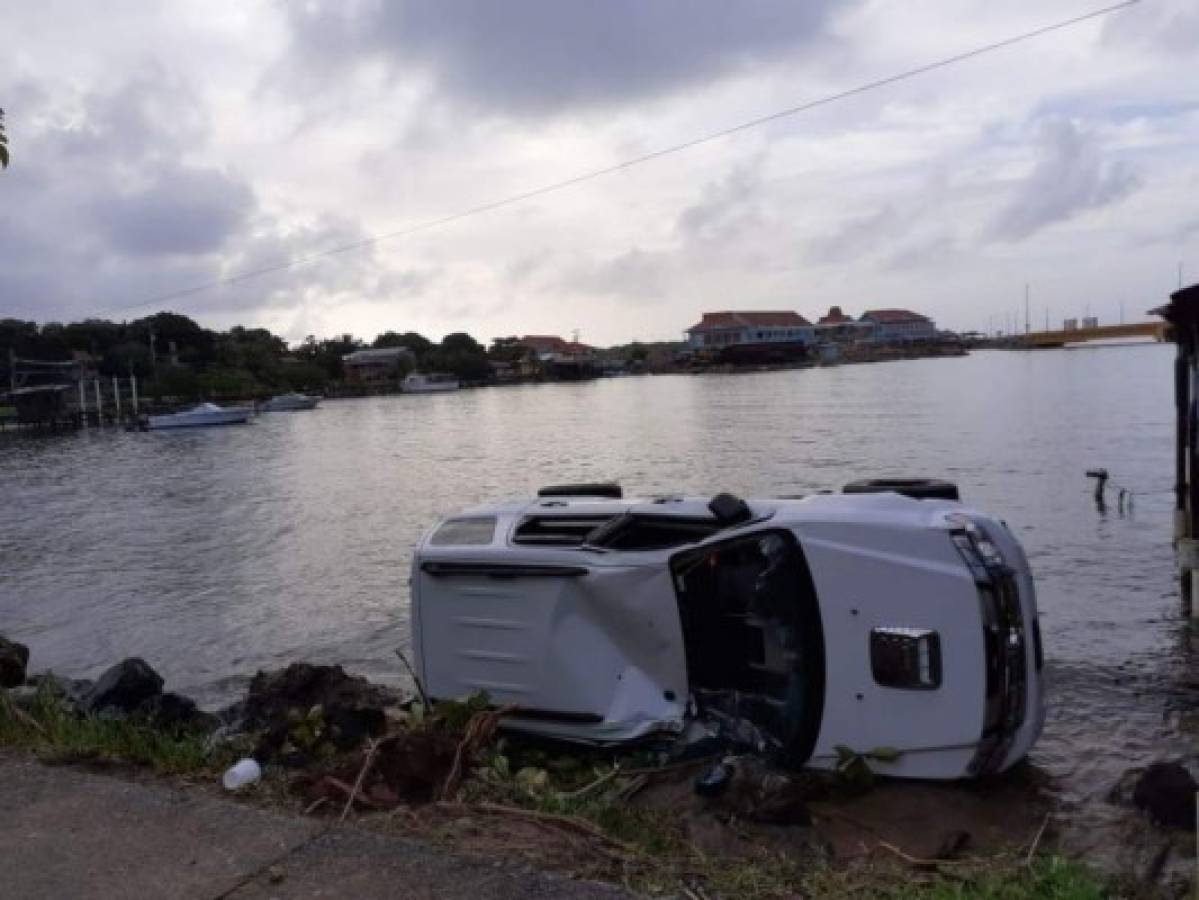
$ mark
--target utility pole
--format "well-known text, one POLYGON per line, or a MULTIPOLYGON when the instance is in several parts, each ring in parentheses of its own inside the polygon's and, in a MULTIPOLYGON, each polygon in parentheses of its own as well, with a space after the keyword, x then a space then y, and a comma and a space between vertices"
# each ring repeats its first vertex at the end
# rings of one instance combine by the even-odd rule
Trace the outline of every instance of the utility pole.
POLYGON ((1026 335, 1030 333, 1030 323, 1029 319, 1030 303, 1030 285, 1026 282, 1025 289, 1025 333, 1026 335))

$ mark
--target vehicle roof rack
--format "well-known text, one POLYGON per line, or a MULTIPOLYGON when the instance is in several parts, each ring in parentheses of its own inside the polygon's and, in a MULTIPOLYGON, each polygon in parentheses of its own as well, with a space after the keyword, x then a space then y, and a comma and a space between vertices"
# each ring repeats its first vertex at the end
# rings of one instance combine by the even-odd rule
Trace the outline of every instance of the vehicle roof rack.
POLYGON ((734 495, 727 493, 721 493, 714 496, 707 506, 721 526, 730 527, 748 521, 753 517, 752 511, 744 500, 734 495))
POLYGON ((553 485, 542 487, 538 492, 538 497, 597 497, 613 499, 623 499, 623 491, 621 485, 614 483, 581 483, 579 484, 571 484, 553 485))

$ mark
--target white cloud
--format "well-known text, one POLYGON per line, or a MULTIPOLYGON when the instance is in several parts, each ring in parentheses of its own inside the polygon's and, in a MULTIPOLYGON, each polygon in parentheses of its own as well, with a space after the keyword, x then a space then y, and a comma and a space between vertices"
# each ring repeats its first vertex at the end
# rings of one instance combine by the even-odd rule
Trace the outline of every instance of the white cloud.
POLYGON ((1067 220, 1083 212, 1119 202, 1138 188, 1141 178, 1122 160, 1106 160, 1095 137, 1081 130, 1072 122, 1064 120, 1049 120, 1040 123, 1038 156, 1031 170, 1019 183, 1011 199, 992 222, 990 232, 1000 238, 1020 240, 1049 225, 1067 220))

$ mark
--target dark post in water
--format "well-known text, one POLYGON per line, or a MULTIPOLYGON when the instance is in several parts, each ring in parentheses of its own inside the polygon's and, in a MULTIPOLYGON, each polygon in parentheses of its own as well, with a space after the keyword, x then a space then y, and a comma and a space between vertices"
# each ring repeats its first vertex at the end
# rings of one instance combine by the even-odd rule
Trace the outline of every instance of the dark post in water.
POLYGON ((1173 293, 1169 304, 1152 312, 1165 318, 1171 325, 1170 335, 1178 347, 1175 368, 1176 437, 1175 512, 1174 534, 1184 615, 1193 616, 1196 612, 1194 601, 1195 573, 1199 571, 1199 457, 1199 410, 1195 407, 1199 394, 1196 389, 1199 375, 1199 283, 1173 293))

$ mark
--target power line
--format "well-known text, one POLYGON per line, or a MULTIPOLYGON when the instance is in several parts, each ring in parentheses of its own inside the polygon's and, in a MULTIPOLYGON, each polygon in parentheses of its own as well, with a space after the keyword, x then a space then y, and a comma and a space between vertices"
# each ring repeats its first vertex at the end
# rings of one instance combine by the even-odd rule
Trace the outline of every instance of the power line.
POLYGON ((791 107, 677 144, 662 148, 619 163, 584 173, 556 182, 401 229, 379 234, 272 265, 239 273, 196 286, 163 294, 132 304, 109 308, 109 312, 140 308, 223 287, 363 248, 385 241, 408 236, 574 186, 778 120, 796 115, 858 95, 900 82, 1131 7, 1141 0, 1124 0, 1118 3, 988 44, 930 63, 791 107))

